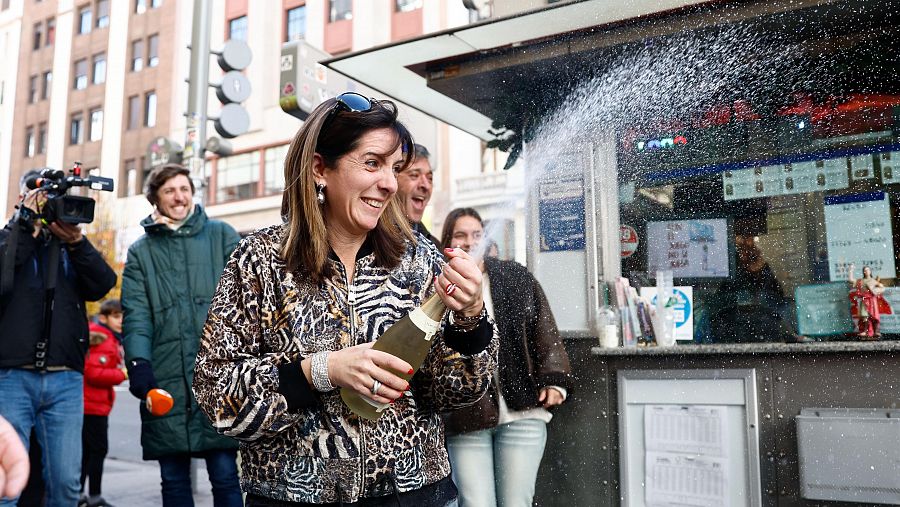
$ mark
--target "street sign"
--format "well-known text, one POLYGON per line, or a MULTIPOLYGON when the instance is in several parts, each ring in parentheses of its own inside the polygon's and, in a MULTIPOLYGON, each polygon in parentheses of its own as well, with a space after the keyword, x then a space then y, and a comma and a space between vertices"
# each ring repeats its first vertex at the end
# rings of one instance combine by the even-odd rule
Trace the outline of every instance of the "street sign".
POLYGON ((621 242, 621 258, 624 259, 629 257, 637 251, 639 244, 639 240, 637 232, 634 228, 626 224, 620 226, 621 242))
POLYGON ((164 136, 160 136, 152 140, 147 147, 147 159, 150 170, 170 163, 180 164, 182 160, 182 147, 164 136))

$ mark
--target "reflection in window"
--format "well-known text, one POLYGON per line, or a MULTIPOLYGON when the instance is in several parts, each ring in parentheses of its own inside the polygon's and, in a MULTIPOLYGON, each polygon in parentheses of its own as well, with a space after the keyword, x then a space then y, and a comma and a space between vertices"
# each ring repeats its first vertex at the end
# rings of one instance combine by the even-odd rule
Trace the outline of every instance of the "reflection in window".
POLYGON ((395 8, 397 12, 407 12, 423 8, 423 0, 395 0, 395 8))
POLYGON ((257 184, 259 177, 259 152, 252 152, 219 159, 217 163, 217 185, 216 202, 225 202, 252 198, 257 196, 257 184))
POLYGON ((35 142, 34 127, 27 127, 26 131, 25 140, 25 156, 30 158, 34 156, 35 152, 35 142))
POLYGON ((43 74, 41 93, 41 100, 47 99, 50 95, 52 84, 52 71, 45 71, 43 74))
POLYGON ((33 103, 36 101, 38 85, 38 76, 34 75, 29 78, 29 84, 28 103, 33 103))
POLYGON ((352 20, 352 0, 329 0, 329 21, 334 22, 342 20, 352 20))
POLYGON ((85 89, 88 83, 88 66, 87 59, 80 59, 75 62, 74 67, 74 73, 75 75, 73 87, 78 90, 85 89))
POLYGON ((97 28, 103 28, 109 26, 109 0, 98 0, 97 5, 97 17, 96 24, 97 28))
POLYGON ((32 46, 33 50, 37 50, 41 48, 41 43, 43 36, 43 23, 38 23, 34 24, 33 37, 33 44, 32 46))
POLYGON ((47 146, 47 123, 44 122, 40 123, 38 128, 37 145, 37 152, 41 154, 45 154, 47 146))
POLYGON ((55 44, 55 38, 56 22, 55 18, 49 18, 46 23, 46 35, 45 46, 49 46, 55 44))
POLYGON ((306 32, 306 5, 297 7, 287 10, 287 19, 286 42, 301 40, 305 38, 306 32))
POLYGON ((140 103, 140 97, 137 95, 133 95, 128 98, 128 118, 127 129, 132 130, 137 129, 140 123, 140 114, 141 110, 140 103))
POLYGON ((78 24, 78 34, 86 34, 91 32, 92 26, 92 12, 90 6, 86 6, 79 9, 78 24))
POLYGON ((148 62, 147 60, 148 67, 156 67, 159 63, 158 49, 159 43, 159 34, 152 34, 148 39, 148 62))
POLYGON ((123 165, 123 169, 125 177, 124 179, 126 183, 124 190, 124 197, 130 197, 136 195, 138 186, 138 174, 136 166, 136 161, 133 159, 127 159, 123 165))
POLYGON ((265 155, 265 169, 264 182, 265 186, 264 191, 266 195, 276 194, 282 192, 284 188, 284 168, 283 170, 284 161, 288 148, 288 144, 276 147, 267 149, 265 155))
POLYGON ((229 39, 247 41, 248 31, 248 20, 246 15, 230 20, 229 23, 229 39))
POLYGON ((100 84, 105 82, 106 70, 106 61, 104 52, 93 56, 93 60, 92 79, 93 84, 100 84))
POLYGON ((156 125, 157 105, 157 96, 155 92, 148 92, 145 97, 144 120, 144 127, 153 127, 156 125))
POLYGON ((143 62, 144 42, 141 38, 132 42, 132 56, 131 71, 136 72, 142 70, 143 66, 143 62))
POLYGON ((102 135, 103 113, 102 109, 95 109, 90 112, 89 141, 93 142, 102 140, 102 135))
POLYGON ((73 145, 82 143, 84 122, 82 113, 79 112, 72 114, 70 121, 70 132, 69 143, 73 145))

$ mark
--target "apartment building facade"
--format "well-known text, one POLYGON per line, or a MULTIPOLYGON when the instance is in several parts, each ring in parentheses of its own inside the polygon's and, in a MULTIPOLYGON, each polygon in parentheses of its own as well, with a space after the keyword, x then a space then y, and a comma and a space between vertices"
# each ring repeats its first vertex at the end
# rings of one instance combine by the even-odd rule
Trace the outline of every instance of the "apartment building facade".
MULTIPOLYGON (((87 172, 115 179, 116 188, 112 195, 92 195, 98 199, 97 218, 90 230, 116 230, 117 254, 121 263, 128 245, 143 232, 137 223, 152 210, 142 195, 143 182, 150 168, 149 145, 162 138, 184 145, 193 7, 191 0, 21 0, 0 4, 0 58, 13 64, 0 66, 0 180, 5 184, 0 196, 0 206, 8 217, 17 201, 19 177, 29 169, 45 167, 68 169, 77 160, 87 172)), ((300 39, 331 54, 339 55, 472 22, 470 13, 460 0, 305 0, 212 0, 210 48, 217 50, 229 39, 244 39, 253 51, 253 63, 244 71, 254 90, 244 104, 251 117, 249 132, 230 141, 234 152, 226 158, 208 154, 206 204, 209 215, 224 219, 244 233, 279 221, 284 159, 288 143, 302 122, 284 113, 279 107, 279 53, 283 43, 300 39)), ((472 183, 457 193, 457 179, 479 178, 494 155, 477 139, 401 104, 401 116, 412 128, 416 139, 435 154, 435 191, 425 224, 439 231, 443 217, 472 183)), ((220 106, 211 87, 208 116, 215 117, 220 106)), ((483 195, 460 203, 480 205, 497 199, 483 195)), ((210 82, 217 82, 222 73, 211 60, 210 82)))

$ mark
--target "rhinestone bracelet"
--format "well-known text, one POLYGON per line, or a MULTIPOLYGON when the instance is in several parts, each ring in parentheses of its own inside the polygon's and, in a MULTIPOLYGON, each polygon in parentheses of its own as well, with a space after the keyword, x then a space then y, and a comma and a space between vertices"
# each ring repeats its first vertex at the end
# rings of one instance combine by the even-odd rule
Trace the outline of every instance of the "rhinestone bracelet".
POLYGON ((486 317, 487 313, 486 309, 483 305, 481 312, 474 316, 465 316, 460 312, 454 311, 450 312, 448 319, 450 326, 458 330, 466 332, 474 330, 478 325, 482 319, 486 317))
POLYGON ((335 386, 331 382, 328 373, 328 356, 330 352, 326 351, 316 353, 311 356, 311 374, 314 388, 321 392, 327 392, 335 389, 335 386))

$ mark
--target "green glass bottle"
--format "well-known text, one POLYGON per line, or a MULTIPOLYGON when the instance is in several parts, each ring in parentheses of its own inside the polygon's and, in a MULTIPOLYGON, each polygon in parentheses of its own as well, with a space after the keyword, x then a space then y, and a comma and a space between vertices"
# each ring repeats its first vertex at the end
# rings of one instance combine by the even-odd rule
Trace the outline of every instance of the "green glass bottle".
MULTIPOLYGON (((406 361, 413 367, 414 373, 420 368, 431 347, 433 337, 439 329, 446 307, 436 292, 425 301, 422 305, 394 324, 375 342, 373 349, 389 353, 406 361)), ((341 388, 341 396, 345 404, 355 413, 361 417, 371 420, 377 420, 388 404, 377 403, 366 397, 361 396, 351 389, 341 388)), ((392 373, 408 381, 414 376, 405 371, 392 373)))

